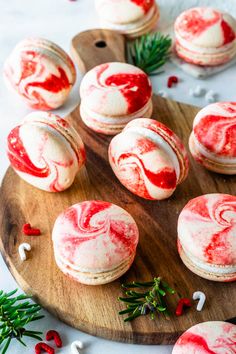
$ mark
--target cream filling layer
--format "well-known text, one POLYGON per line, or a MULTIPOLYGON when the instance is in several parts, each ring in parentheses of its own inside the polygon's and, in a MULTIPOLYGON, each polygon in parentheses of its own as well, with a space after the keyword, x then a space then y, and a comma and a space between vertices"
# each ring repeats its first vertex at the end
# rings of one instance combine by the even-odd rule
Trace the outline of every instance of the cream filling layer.
POLYGON ((222 157, 210 152, 200 143, 199 142, 195 136, 193 132, 192 134, 192 137, 194 145, 198 152, 209 160, 210 160, 217 163, 224 164, 230 164, 235 165, 236 163, 236 157, 222 157))
POLYGON ((122 24, 118 24, 105 20, 102 17, 100 20, 101 24, 104 28, 108 28, 123 32, 128 31, 136 30, 136 29, 141 27, 147 24, 152 18, 158 10, 156 5, 155 5, 149 10, 150 11, 146 14, 140 19, 136 21, 131 22, 131 23, 122 24))
POLYGON ((194 265, 199 268, 210 273, 217 274, 229 274, 236 273, 236 265, 221 265, 205 263, 196 259, 193 255, 186 251, 181 242, 181 246, 186 256, 193 264, 194 265))
POLYGON ((152 107, 152 99, 149 99, 145 106, 138 111, 131 114, 129 114, 122 116, 108 116, 102 115, 93 111, 88 108, 83 104, 83 99, 81 102, 81 111, 85 113, 87 117, 91 117, 92 121, 106 124, 110 125, 119 124, 125 125, 131 120, 135 118, 139 118, 144 116, 147 111, 152 107))
POLYGON ((207 47, 199 46, 195 45, 190 42, 189 42, 184 39, 176 32, 175 35, 179 45, 185 49, 194 53, 203 54, 210 54, 214 55, 221 54, 228 54, 226 53, 233 51, 231 50, 236 50, 236 40, 235 40, 232 42, 217 48, 218 47, 207 47))

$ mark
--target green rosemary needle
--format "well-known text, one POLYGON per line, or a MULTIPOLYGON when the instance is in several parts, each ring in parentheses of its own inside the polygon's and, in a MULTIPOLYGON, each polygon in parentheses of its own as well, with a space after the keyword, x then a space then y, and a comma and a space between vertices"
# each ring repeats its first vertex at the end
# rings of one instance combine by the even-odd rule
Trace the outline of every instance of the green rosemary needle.
POLYGON ((164 35, 159 32, 146 34, 137 39, 132 42, 128 43, 127 47, 128 55, 128 61, 132 64, 138 67, 144 71, 149 75, 151 74, 153 75, 161 73, 156 71, 164 65, 170 56, 170 50, 172 41, 169 35, 164 35))
POLYGON ((26 346, 22 338, 25 337, 31 337, 40 341, 43 339, 39 336, 43 333, 42 332, 26 330, 25 326, 29 323, 38 320, 45 316, 39 314, 41 307, 38 305, 26 300, 31 298, 23 294, 15 297, 14 296, 18 290, 18 289, 11 292, 7 293, 0 291, 0 346, 1 354, 5 354, 10 346, 11 340, 15 339, 21 343, 22 345, 26 346))
POLYGON ((140 316, 150 314, 151 319, 155 319, 155 314, 162 313, 168 317, 169 314, 165 300, 167 293, 174 294, 175 292, 168 284, 162 281, 161 277, 157 277, 150 282, 133 282, 129 284, 123 284, 122 287, 125 291, 126 297, 119 297, 118 300, 126 304, 126 308, 118 313, 121 315, 127 314, 129 316, 124 319, 125 322, 130 321, 140 316), (144 290, 142 292, 138 292, 131 289, 138 289, 144 290))

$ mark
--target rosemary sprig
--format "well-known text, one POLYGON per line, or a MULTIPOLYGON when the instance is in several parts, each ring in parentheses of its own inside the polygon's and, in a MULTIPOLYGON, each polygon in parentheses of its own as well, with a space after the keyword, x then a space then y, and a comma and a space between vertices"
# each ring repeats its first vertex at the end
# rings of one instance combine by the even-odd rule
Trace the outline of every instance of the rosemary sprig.
POLYGON ((159 277, 154 279, 150 282, 133 282, 129 284, 123 284, 122 287, 126 290, 125 293, 126 297, 119 297, 118 300, 125 303, 127 308, 119 312, 120 316, 126 314, 129 316, 124 319, 125 322, 130 321, 142 315, 150 314, 151 319, 155 319, 155 314, 162 313, 168 317, 169 314, 165 300, 167 293, 172 294, 176 293, 172 288, 159 277), (141 293, 131 289, 136 289, 136 288, 144 290, 141 293))
POLYGON ((0 293, 0 348, 3 344, 1 354, 5 354, 9 347, 12 339, 16 339, 18 341, 23 345, 26 346, 22 338, 25 337, 30 337, 36 339, 40 341, 42 340, 40 336, 43 332, 33 331, 28 330, 24 327, 29 323, 38 320, 45 316, 39 314, 41 307, 38 305, 26 300, 30 299, 30 297, 23 295, 14 296, 19 289, 14 290, 14 291, 7 293, 1 290, 0 293))
POLYGON ((164 65, 170 56, 170 50, 172 42, 171 38, 167 35, 163 35, 159 32, 146 34, 138 38, 134 41, 129 43, 127 48, 128 52, 128 61, 132 64, 140 68, 144 71, 149 75, 161 74, 157 70, 164 65))

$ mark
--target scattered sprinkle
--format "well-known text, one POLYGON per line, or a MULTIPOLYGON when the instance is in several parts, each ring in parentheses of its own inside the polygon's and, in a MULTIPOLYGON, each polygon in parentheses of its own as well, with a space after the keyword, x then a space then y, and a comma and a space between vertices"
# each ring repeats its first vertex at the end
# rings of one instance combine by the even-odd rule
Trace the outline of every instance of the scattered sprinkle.
POLYGON ((196 311, 202 311, 203 308, 206 300, 206 296, 203 292, 199 291, 197 291, 193 293, 193 300, 199 300, 198 304, 196 309, 198 310, 196 311))
POLYGON ((21 243, 23 244, 20 244, 18 248, 19 254, 21 261, 26 261, 27 258, 25 250, 26 251, 31 251, 31 247, 30 244, 26 243, 21 243))

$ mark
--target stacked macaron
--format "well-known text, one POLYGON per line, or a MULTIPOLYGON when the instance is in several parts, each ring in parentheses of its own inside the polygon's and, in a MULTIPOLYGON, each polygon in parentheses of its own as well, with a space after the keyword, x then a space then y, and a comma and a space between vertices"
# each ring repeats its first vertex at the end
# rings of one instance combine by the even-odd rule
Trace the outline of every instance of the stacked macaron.
POLYGON ((236 54, 236 20, 231 15, 209 7, 195 7, 187 10, 180 14, 175 23, 176 49, 177 55, 187 62, 203 66, 212 66, 224 64, 232 59, 236 54))
POLYGON ((137 37, 141 35, 151 31, 155 27, 160 15, 158 7, 154 0, 95 0, 96 9, 98 13, 102 27, 105 28, 118 31, 125 34, 129 37, 137 37))
POLYGON ((77 173, 85 161, 85 152, 83 143, 79 135, 73 127, 66 121, 58 116, 45 112, 35 112, 26 116, 21 124, 12 129, 8 137, 8 145, 7 152, 11 165, 18 175, 27 182, 36 187, 45 191, 56 192, 62 191, 71 186, 77 173))
POLYGON ((4 74, 5 79, 9 87, 19 94, 19 95, 31 108, 42 110, 49 110, 57 108, 63 104, 67 98, 74 83, 76 78, 76 73, 74 64, 64 50, 49 40, 38 38, 30 38, 22 41, 17 45, 5 63, 4 74))
POLYGON ((128 122, 135 118, 144 117, 150 117, 152 113, 152 89, 150 81, 147 75, 141 70, 133 65, 117 62, 113 62, 97 66, 88 72, 83 78, 80 89, 81 101, 80 111, 82 119, 87 126, 97 132, 110 135, 114 135, 120 132, 128 122))
POLYGON ((236 196, 224 194, 207 194, 190 200, 181 212, 179 216, 178 225, 178 247, 180 256, 184 263, 191 271, 204 278, 216 281, 236 281, 236 196))
POLYGON ((196 116, 193 123, 193 131, 190 136, 189 145, 191 153, 196 160, 198 162, 208 169, 223 174, 236 174, 236 102, 219 102, 214 104, 209 105, 201 110, 199 112, 196 116))
POLYGON ((230 323, 219 321, 210 321, 197 324, 189 329, 183 333, 177 341, 173 349, 172 354, 196 354, 200 353, 205 354, 232 354, 236 353, 236 326, 230 323))
POLYGON ((122 184, 133 193, 143 198, 155 200, 165 199, 171 196, 177 187, 186 177, 188 173, 188 160, 187 153, 180 139, 168 128, 164 124, 152 119, 140 118, 134 120, 128 124, 122 132, 114 137, 111 142, 109 148, 109 162, 115 174, 122 184))
POLYGON ((136 224, 132 217, 123 209, 113 204, 102 201, 86 201, 74 205, 58 216, 53 229, 52 235, 55 257, 58 267, 67 275, 79 282, 90 285, 106 284, 116 279, 126 272, 132 264, 136 251, 139 235, 138 229, 136 224))

